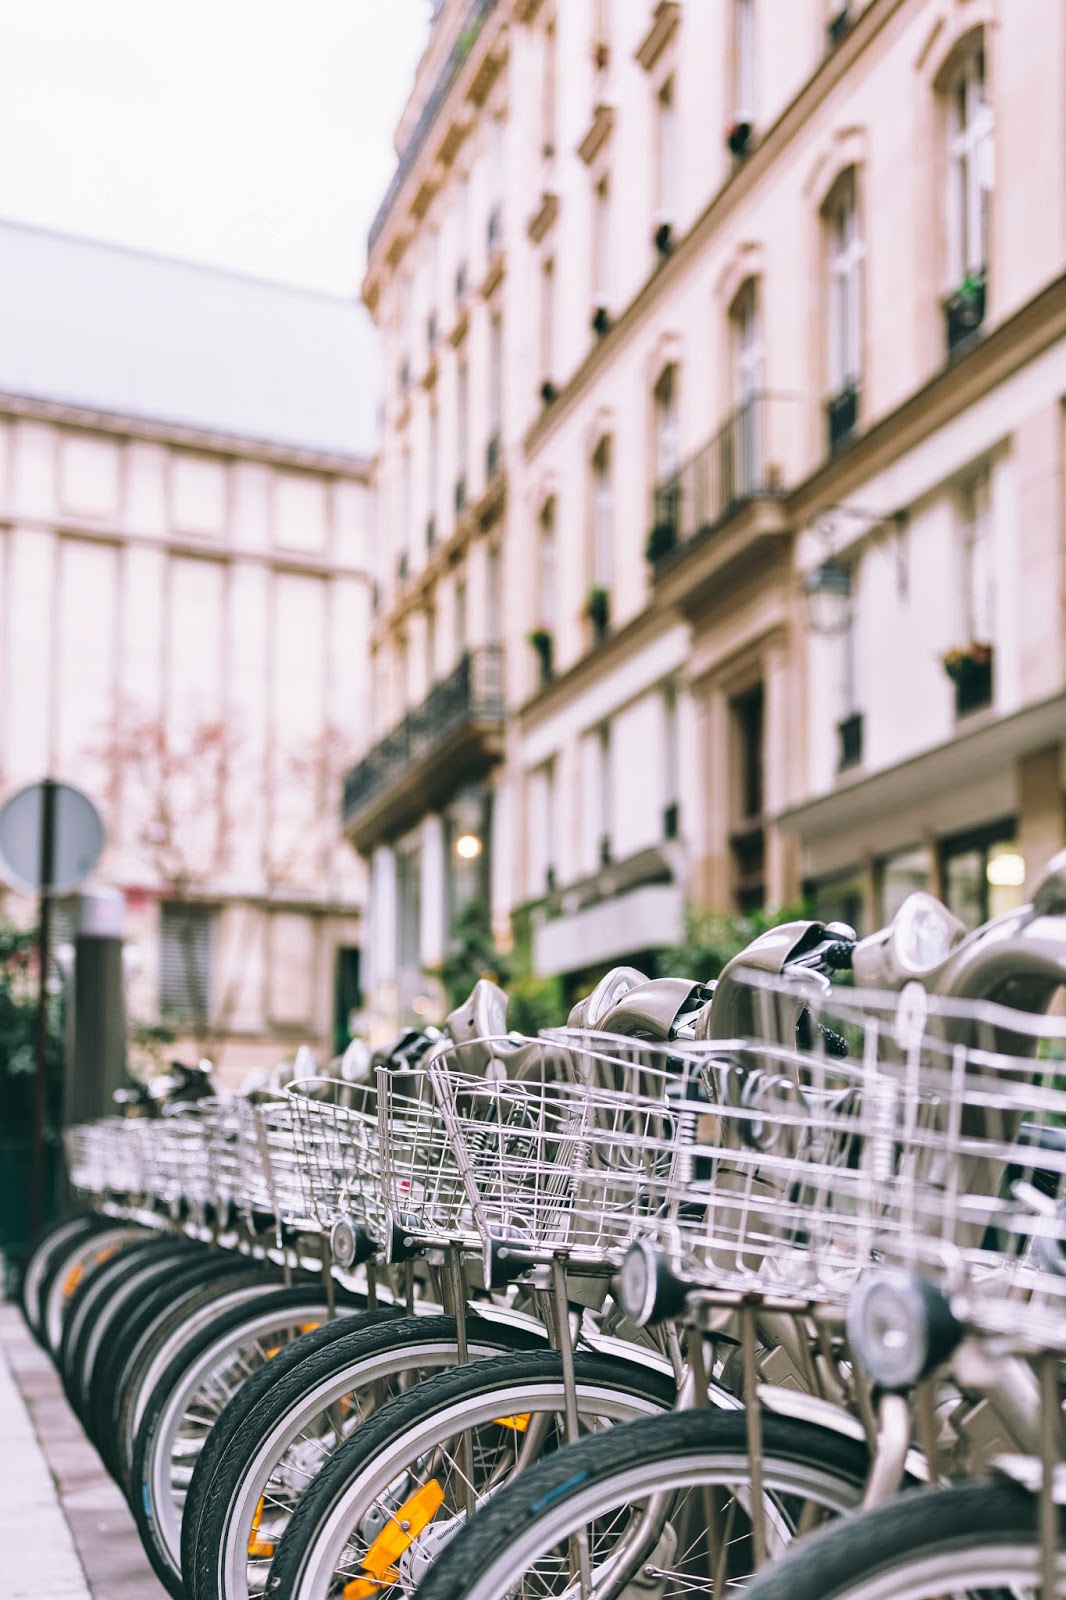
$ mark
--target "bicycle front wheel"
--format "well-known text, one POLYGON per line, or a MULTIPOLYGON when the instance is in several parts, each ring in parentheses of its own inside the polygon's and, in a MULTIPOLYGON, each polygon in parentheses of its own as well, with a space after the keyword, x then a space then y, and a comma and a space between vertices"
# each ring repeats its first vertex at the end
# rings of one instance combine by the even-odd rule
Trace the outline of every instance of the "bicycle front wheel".
MULTIPOLYGON (((613 1600, 639 1577, 658 1600, 723 1592, 749 1578, 754 1568, 753 1494, 746 1419, 743 1411, 706 1409, 639 1421, 570 1447, 508 1486, 441 1552, 416 1592, 420 1600, 541 1600, 553 1595, 573 1600, 613 1600), (584 1572, 578 1570, 574 1551, 582 1554, 584 1572)), ((765 1415, 762 1420, 762 1512, 768 1556, 776 1558, 795 1536, 859 1504, 869 1463, 865 1445, 816 1425, 765 1415)))
MULTIPOLYGON (((751 1585, 744 1600, 944 1600, 1036 1600, 1041 1584, 1041 1550, 1036 1499, 1015 1484, 1001 1482, 968 1484, 931 1493, 905 1493, 876 1508, 847 1517, 800 1546, 751 1585)), ((1066 1518, 1060 1513, 1056 1594, 1066 1593, 1066 1553, 1062 1552, 1066 1518)))

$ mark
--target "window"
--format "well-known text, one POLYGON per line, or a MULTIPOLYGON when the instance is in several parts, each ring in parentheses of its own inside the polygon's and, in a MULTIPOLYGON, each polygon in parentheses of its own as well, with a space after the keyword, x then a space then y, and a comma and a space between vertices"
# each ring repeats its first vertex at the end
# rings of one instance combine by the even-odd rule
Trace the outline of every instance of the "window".
POLYGON ((529 781, 530 865, 529 893, 535 898, 550 892, 556 887, 556 815, 556 766, 554 758, 531 772, 529 781))
POLYGON ((755 86, 755 0, 733 0, 733 26, 734 106, 735 120, 739 123, 754 124, 755 86))
POLYGON ((213 909, 185 904, 164 903, 161 908, 160 1013, 179 1022, 202 1023, 211 1017, 211 980, 213 933, 216 913, 213 909))
POLYGON ((829 260, 828 355, 830 395, 838 396, 848 389, 859 388, 862 368, 862 332, 861 275, 863 254, 858 215, 855 169, 851 169, 836 183, 826 207, 825 215, 829 260))
POLYGON ((912 892, 929 890, 931 884, 933 863, 930 851, 925 847, 912 847, 884 858, 880 865, 880 926, 886 926, 893 919, 903 902, 912 892))
POLYGON ((664 687, 662 694, 663 764, 663 831, 666 838, 676 838, 679 830, 678 806, 680 785, 680 754, 677 694, 676 685, 672 681, 664 687))
POLYGON ((967 277, 981 277, 988 265, 989 217, 994 168, 993 116, 986 95, 984 46, 979 45, 967 51, 948 87, 949 113, 949 165, 948 232, 950 289, 957 289, 967 277))
POLYGON ((502 320, 499 315, 494 315, 490 322, 489 375, 489 419, 490 435, 498 441, 502 425, 503 385, 503 337, 502 320))
POLYGON ((763 775, 764 701, 763 685, 759 683, 730 702, 731 737, 734 779, 733 810, 734 821, 730 839, 734 873, 734 895, 737 909, 742 912, 760 908, 764 904, 765 839, 763 823, 764 798, 763 775))
POLYGON ((490 645, 499 643, 501 636, 501 598, 502 594, 501 573, 501 557, 499 545, 491 545, 488 550, 487 573, 487 606, 486 627, 487 641, 490 645))
POLYGON ((549 382, 554 378, 555 368, 554 342, 555 336, 555 269, 554 258, 549 258, 543 262, 541 273, 541 316, 540 323, 541 345, 541 373, 544 381, 549 382))
POLYGON ((398 849, 396 853, 397 941, 397 967, 400 976, 421 976, 421 849, 416 846, 398 849))
POLYGON ((603 867, 610 865, 612 857, 612 837, 614 810, 613 772, 611 726, 608 722, 599 729, 596 739, 597 792, 599 832, 599 865, 603 867))
POLYGON ((944 841, 940 850, 944 901, 950 910, 971 930, 989 919, 1015 909, 1024 903, 1025 862, 1018 849, 1015 823, 1004 821, 973 834, 944 841))
POLYGON ((490 119, 489 130, 488 168, 490 203, 487 227, 486 249, 489 260, 502 247, 503 199, 505 191, 504 138, 504 123, 502 117, 495 116, 490 119))
POLYGON ((678 380, 676 367, 672 365, 664 369, 656 385, 654 393, 655 425, 655 453, 656 481, 661 483, 671 478, 677 473, 680 463, 679 425, 678 414, 678 380))
POLYGON ((456 429, 457 473, 456 508, 459 512, 465 504, 468 466, 469 392, 469 372, 465 354, 459 361, 457 369, 457 406, 456 429))
POLYGON ((592 579, 594 587, 610 589, 613 566, 613 525, 614 515, 611 448, 611 440, 605 437, 600 443, 593 455, 593 500, 592 579))
POLYGON ((861 936, 864 928, 865 880, 862 871, 858 869, 816 881, 807 887, 806 897, 810 902, 813 916, 822 923, 842 922, 853 928, 861 936))
POLYGON ((437 615, 435 607, 431 605, 426 607, 425 618, 425 657, 427 686, 431 687, 436 682, 437 672, 437 615))
POLYGON ((537 575, 536 596, 538 603, 538 625, 550 633, 554 630, 556 615, 556 565, 555 500, 548 500, 542 509, 537 547, 537 575))
POLYGON ((455 594, 455 634, 456 654, 459 658, 465 653, 467 646, 467 587, 465 577, 461 577, 456 581, 455 594))
POLYGON ((656 224, 673 222, 676 161, 674 82, 672 78, 666 81, 659 90, 656 102, 656 178, 654 204, 656 224))
POLYGON ((609 308, 610 216, 610 185, 608 176, 603 176, 595 186, 593 192, 592 241, 592 300, 595 308, 609 308))
POLYGON ((409 444, 405 444, 401 452, 400 471, 400 508, 398 533, 397 576, 401 583, 408 577, 409 554, 411 547, 412 458, 409 444))
POLYGON ((401 634, 396 639, 394 660, 395 672, 396 704, 396 721, 402 717, 408 706, 410 684, 408 646, 406 636, 401 634))
POLYGON ((550 160, 555 155, 556 133, 556 101, 557 43, 556 24, 554 18, 547 23, 544 31, 542 97, 542 152, 545 159, 550 160))
POLYGON ((358 1013, 362 1005, 361 974, 361 953, 358 947, 338 946, 335 950, 334 975, 334 1019, 333 1046, 335 1053, 340 1054, 346 1047, 358 1025, 358 1013))
POLYGON ((986 470, 963 486, 960 501, 963 616, 963 644, 993 642, 993 607, 994 587, 990 473, 986 470))
POLYGON ((461 304, 466 296, 468 285, 470 187, 470 174, 466 173, 460 178, 456 217, 456 301, 461 304))
POLYGON ((731 425, 724 439, 726 459, 723 463, 723 481, 728 491, 725 499, 743 498, 757 491, 760 480, 761 454, 759 396, 763 382, 763 352, 760 322, 758 284, 750 279, 740 291, 731 310, 731 327, 733 354, 733 385, 735 410, 731 425))
POLYGON ((435 402, 430 406, 428 419, 427 478, 426 498, 427 502, 427 546, 432 546, 436 538, 436 520, 438 500, 439 470, 439 443, 440 423, 438 407, 435 402))

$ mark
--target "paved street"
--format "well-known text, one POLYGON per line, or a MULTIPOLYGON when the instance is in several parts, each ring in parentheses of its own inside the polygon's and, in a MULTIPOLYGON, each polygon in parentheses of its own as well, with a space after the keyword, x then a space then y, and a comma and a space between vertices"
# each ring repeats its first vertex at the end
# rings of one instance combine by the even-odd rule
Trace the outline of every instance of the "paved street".
POLYGON ((165 1593, 145 1558, 125 1501, 101 1464, 70 1409, 51 1363, 28 1335, 17 1307, 0 1303, 0 1562, 5 1600, 163 1600, 165 1593))

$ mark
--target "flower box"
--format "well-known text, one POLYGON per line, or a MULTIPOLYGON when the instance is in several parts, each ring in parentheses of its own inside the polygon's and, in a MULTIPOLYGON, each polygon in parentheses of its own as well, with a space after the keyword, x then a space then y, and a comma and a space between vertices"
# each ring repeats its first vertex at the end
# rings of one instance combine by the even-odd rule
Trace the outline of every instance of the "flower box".
POLYGON ((949 650, 942 659, 945 671, 954 684, 956 717, 990 706, 993 698, 993 682, 994 650, 991 644, 975 640, 970 645, 949 650))

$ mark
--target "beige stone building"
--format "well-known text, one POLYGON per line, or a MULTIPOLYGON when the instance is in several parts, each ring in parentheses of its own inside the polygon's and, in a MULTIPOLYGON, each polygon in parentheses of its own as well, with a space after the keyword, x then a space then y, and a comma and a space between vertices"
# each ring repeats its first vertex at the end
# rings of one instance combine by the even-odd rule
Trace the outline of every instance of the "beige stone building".
POLYGON ((615 959, 639 959, 680 934, 685 901, 726 910, 810 898, 869 927, 913 884, 931 885, 971 922, 1010 902, 1066 831, 1066 655, 1063 411, 1066 380, 1066 12, 1056 0, 450 0, 440 7, 397 141, 400 165, 371 237, 365 296, 386 341, 381 604, 374 628, 375 747, 349 777, 346 830, 371 861, 372 987, 389 1013, 409 1007, 463 894, 488 893, 498 925, 528 910, 537 968, 573 981, 615 959))
POLYGON ((109 838, 96 881, 123 890, 134 963, 129 1012, 137 1020, 167 1019, 217 1054, 228 1077, 253 1064, 269 1066, 301 1042, 331 1051, 358 996, 364 873, 337 833, 341 781, 367 717, 366 639, 371 608, 374 339, 363 309, 338 300, 20 226, 0 224, 0 791, 5 795, 49 772, 86 790, 102 811, 109 838))

